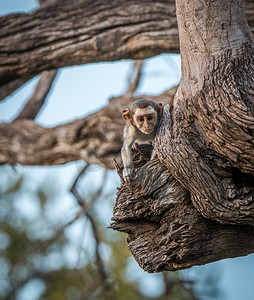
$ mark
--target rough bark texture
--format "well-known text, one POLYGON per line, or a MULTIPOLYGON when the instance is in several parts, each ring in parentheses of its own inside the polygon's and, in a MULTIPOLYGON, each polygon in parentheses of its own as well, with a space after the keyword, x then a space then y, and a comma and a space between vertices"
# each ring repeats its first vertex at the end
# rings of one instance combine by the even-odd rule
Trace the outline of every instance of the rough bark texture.
POLYGON ((245 21, 242 1, 238 0, 230 1, 216 0, 204 2, 199 0, 188 1, 176 0, 182 63, 182 78, 175 97, 172 115, 165 109, 164 116, 156 137, 155 148, 161 163, 150 161, 137 171, 137 176, 129 187, 122 183, 119 190, 115 207, 112 228, 128 233, 127 239, 129 247, 140 266, 150 272, 181 269, 210 262, 224 258, 244 255, 254 252, 254 126, 254 59, 253 36, 245 21))
POLYGON ((150 57, 162 53, 179 52, 178 35, 175 17, 175 8, 173 0, 147 1, 143 3, 137 0, 125 1, 126 0, 103 1, 76 0, 74 1, 47 1, 37 10, 29 14, 19 14, 11 15, 0 18, 0 85, 4 85, 11 81, 37 74, 45 70, 56 69, 60 67, 103 61, 113 61, 123 59, 134 59, 150 57))
MULTIPOLYGON (((122 137, 124 122, 121 116, 121 112, 124 107, 128 107, 135 100, 129 96, 127 91, 127 95, 111 99, 108 105, 99 111, 84 118, 52 128, 45 128, 37 124, 32 120, 16 120, 10 124, 4 123, 0 124, 0 164, 8 163, 13 164, 19 163, 25 165, 54 165, 63 164, 72 161, 83 159, 90 164, 98 164, 108 169, 113 169, 112 158, 119 158, 120 150, 123 142, 122 137)), ((135 99, 150 98, 163 103, 172 103, 177 88, 175 87, 157 96, 147 96, 143 95, 135 99)))
POLYGON ((161 139, 165 145, 158 147, 162 160, 167 162, 174 174, 191 192, 193 203, 204 216, 226 223, 239 224, 254 224, 254 192, 253 188, 254 180, 254 146, 253 131, 254 127, 253 106, 254 83, 253 78, 253 48, 243 46, 236 58, 232 57, 232 52, 230 51, 221 56, 212 66, 202 90, 193 97, 176 98, 176 109, 173 115, 173 126, 161 139), (245 62, 249 67, 247 75, 245 62))
MULTIPOLYGON (((203 217, 192 204, 190 194, 172 175, 170 169, 162 163, 157 160, 149 161, 151 151, 147 147, 143 146, 139 154, 133 150, 136 172, 136 177, 129 186, 122 181, 121 187, 118 190, 116 203, 114 209, 113 223, 111 224, 111 228, 128 234, 127 242, 130 250, 137 261, 141 268, 148 272, 159 272, 167 270, 171 271, 189 268, 195 265, 199 265, 219 260, 225 258, 246 255, 254 251, 254 226, 245 226, 223 225, 215 221, 210 220, 203 217)), ((160 127, 165 129, 168 119, 166 115, 165 124, 160 127)), ((119 174, 121 178, 121 168, 119 174)))
MULTIPOLYGON (((101 61, 113 61, 121 59, 130 59, 145 58, 164 53, 179 53, 179 47, 178 30, 176 21, 174 0, 140 1, 136 0, 92 1, 87 0, 63 1, 46 0, 41 2, 41 8, 29 14, 14 14, 0 18, 0 100, 4 98, 25 82, 35 75, 46 70, 57 69, 61 67, 101 61)), ((254 4, 252 0, 245 1, 247 19, 252 30, 254 30, 254 4)))
POLYGON ((244 12, 241 1, 213 1, 209 4, 204 5, 201 1, 195 1, 195 6, 177 1, 178 19, 182 60, 182 78, 174 103, 173 121, 172 128, 168 133, 166 143, 160 153, 164 160, 171 169, 173 173, 191 192, 193 203, 203 215, 223 223, 242 224, 254 224, 253 178, 254 170, 254 80, 253 37, 244 18, 244 12), (242 171, 245 175, 247 184, 241 185, 235 179, 242 171), (195 19, 190 15, 194 13, 195 19))

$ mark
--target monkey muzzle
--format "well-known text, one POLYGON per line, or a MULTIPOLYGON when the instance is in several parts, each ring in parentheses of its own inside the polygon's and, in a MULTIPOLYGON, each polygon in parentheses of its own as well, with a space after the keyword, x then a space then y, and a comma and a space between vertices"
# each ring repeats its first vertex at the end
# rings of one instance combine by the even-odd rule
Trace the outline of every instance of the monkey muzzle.
POLYGON ((155 128, 143 128, 142 126, 138 128, 140 129, 140 131, 146 134, 150 134, 153 130, 155 128))

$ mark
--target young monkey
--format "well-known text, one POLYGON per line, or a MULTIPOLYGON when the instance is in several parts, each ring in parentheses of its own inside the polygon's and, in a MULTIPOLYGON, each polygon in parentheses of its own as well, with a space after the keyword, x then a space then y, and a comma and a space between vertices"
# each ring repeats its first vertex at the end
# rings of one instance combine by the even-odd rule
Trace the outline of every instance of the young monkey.
MULTIPOLYGON (((132 104, 130 108, 127 108, 122 111, 122 115, 126 122, 126 125, 124 129, 124 141, 123 146, 121 151, 121 155, 124 167, 123 171, 123 175, 125 182, 131 182, 131 175, 133 171, 133 163, 131 149, 134 143, 135 142, 140 143, 153 142, 156 134, 157 128, 158 123, 163 114, 163 106, 161 103, 157 103, 152 100, 138 100, 132 104)), ((154 159, 155 154, 154 150, 150 159, 154 159)))

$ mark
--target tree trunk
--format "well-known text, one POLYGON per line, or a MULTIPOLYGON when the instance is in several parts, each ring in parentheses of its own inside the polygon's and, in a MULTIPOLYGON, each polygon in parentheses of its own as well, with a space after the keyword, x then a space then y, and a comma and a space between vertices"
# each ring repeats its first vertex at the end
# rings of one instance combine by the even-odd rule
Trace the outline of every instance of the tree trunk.
POLYGON ((177 7, 182 63, 182 75, 181 82, 174 101, 173 125, 165 138, 168 147, 158 147, 162 154, 160 158, 170 157, 166 161, 174 174, 191 192, 193 202, 197 209, 205 216, 223 223, 242 224, 254 224, 254 213, 253 190, 241 185, 237 178, 242 179, 241 172, 254 175, 254 103, 253 99, 254 91, 254 58, 253 37, 245 20, 242 1, 211 1, 210 5, 204 5, 200 0, 190 4, 177 1, 177 7))
POLYGON ((117 197, 112 228, 127 232, 129 247, 141 267, 150 272, 181 269, 210 262, 224 258, 244 255, 254 252, 254 134, 254 61, 253 36, 245 20, 242 1, 215 0, 207 2, 198 0, 188 1, 177 0, 177 17, 179 29, 182 64, 182 78, 175 97, 172 117, 166 108, 156 138, 155 147, 160 163, 151 161, 137 171, 137 177, 130 187, 123 183, 117 197))

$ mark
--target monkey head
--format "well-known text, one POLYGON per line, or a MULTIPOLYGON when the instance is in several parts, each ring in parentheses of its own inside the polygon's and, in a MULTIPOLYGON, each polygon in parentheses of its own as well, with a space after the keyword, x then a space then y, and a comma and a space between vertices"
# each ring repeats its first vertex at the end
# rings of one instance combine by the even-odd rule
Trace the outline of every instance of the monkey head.
POLYGON ((154 131, 159 121, 163 114, 163 106, 161 103, 157 103, 152 100, 139 100, 135 102, 134 102, 130 108, 127 108, 122 111, 122 115, 125 120, 127 124, 132 125, 138 128, 141 132, 145 134, 149 134, 154 131))

